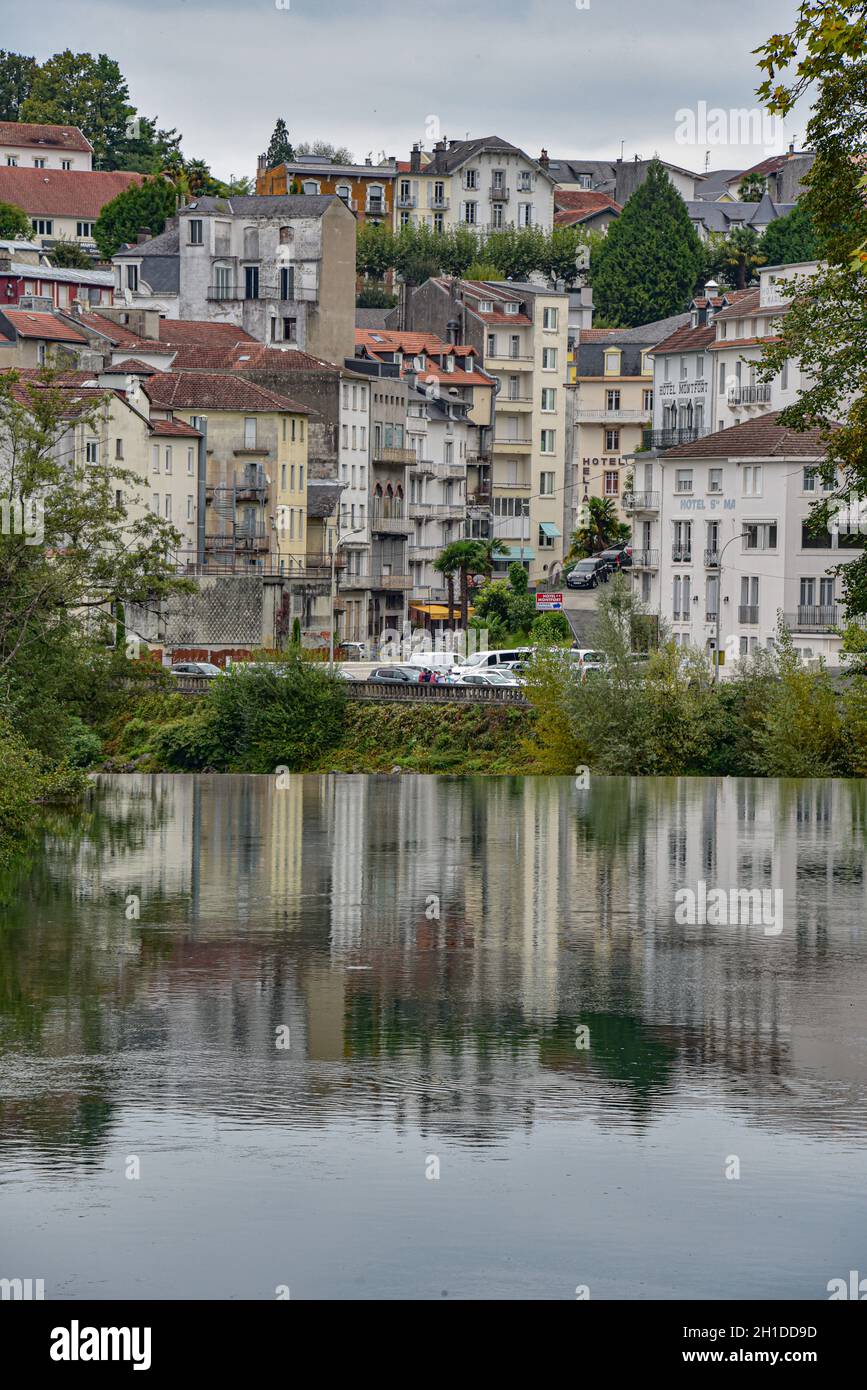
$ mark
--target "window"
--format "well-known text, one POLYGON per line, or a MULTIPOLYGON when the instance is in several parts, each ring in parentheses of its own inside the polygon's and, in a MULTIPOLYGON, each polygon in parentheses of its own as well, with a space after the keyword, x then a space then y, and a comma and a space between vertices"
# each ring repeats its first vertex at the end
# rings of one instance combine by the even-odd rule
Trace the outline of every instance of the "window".
POLYGON ((164 469, 166 474, 169 475, 173 473, 172 458, 172 446, 166 446, 164 453, 164 469))
POLYGON ((743 546, 744 551, 765 550, 774 550, 777 546, 777 522, 768 522, 766 523, 745 523, 743 529, 744 533, 743 546))
POLYGON ((606 411, 619 411, 621 404, 621 394, 619 389, 610 389, 606 391, 606 411))
POLYGON ((543 313, 543 328, 547 330, 557 330, 559 325, 559 310, 556 308, 546 308, 543 313))
POLYGON ((188 476, 192 476, 194 473, 194 466, 195 452, 193 447, 188 447, 187 452, 187 472, 188 476))
POLYGON ((544 348, 542 354, 542 370, 557 370, 558 358, 558 350, 555 348, 544 348))
POLYGON ((478 180, 478 171, 475 169, 466 169, 464 177, 464 188, 468 190, 475 190, 479 187, 478 180))
POLYGON ((743 575, 740 582, 740 599, 739 622, 752 624, 758 622, 759 593, 759 577, 743 575))
POLYGON ((726 367, 724 362, 720 361, 719 365, 718 384, 718 395, 724 395, 726 391, 726 367))
POLYGON ((172 519, 172 498, 171 494, 166 494, 164 501, 164 513, 165 519, 171 521, 172 519))
POLYGON ((312 196, 319 195, 320 191, 320 183, 316 180, 305 180, 302 185, 303 194, 312 196))
POLYGON ((439 233, 443 232, 444 228, 444 215, 441 211, 434 214, 433 222, 434 230, 439 233))
POLYGON ((710 468, 708 475, 708 492, 718 494, 723 492, 723 472, 722 468, 710 468))
POLYGON ((159 494, 153 494, 151 501, 151 512, 159 516, 160 509, 159 502, 159 494))
POLYGON ((518 223, 519 227, 531 227, 533 225, 533 207, 532 203, 518 203, 518 223))
POLYGON ((521 306, 515 301, 507 301, 504 305, 504 310, 507 315, 518 315, 521 306))
POLYGON ((245 418, 244 425, 244 449, 256 449, 257 427, 257 422, 255 417, 245 418))
POLYGON ((122 461, 124 457, 123 442, 122 438, 117 438, 116 441, 115 458, 122 461))
POLYGON ((621 354, 619 350, 609 350, 604 353, 604 374, 607 376, 620 374, 621 354))
POLYGON ((160 473, 160 465, 159 448, 157 444, 152 447, 152 472, 156 473, 160 473))
POLYGON ((187 511, 186 516, 187 522, 192 522, 194 519, 194 497, 191 495, 187 495, 187 511))
POLYGON ((68 159, 63 159, 61 162, 61 169, 69 171, 72 167, 72 161, 68 159))
POLYGON ((555 451, 555 441, 556 431, 547 429, 541 431, 540 452, 544 454, 553 454, 555 451))
POLYGON ((641 360, 641 374, 653 376, 653 359, 652 354, 648 351, 642 351, 641 360))
POLYGON ((336 184, 336 195, 349 205, 351 203, 352 195, 351 185, 344 183, 336 184))
POLYGON ((747 497, 762 497, 762 465, 744 465, 742 472, 742 496, 747 497))
POLYGON ((232 272, 230 267, 225 265, 216 265, 214 268, 215 282, 214 289, 214 297, 218 299, 231 298, 233 291, 231 277, 232 272))
POLYGON ((540 495, 546 496, 554 494, 555 489, 554 485, 555 475, 553 471, 548 471, 540 473, 540 495))
POLYGON ((18 157, 13 155, 6 155, 6 163, 7 167, 18 167, 18 157))
POLYGON ((505 171, 497 169, 492 171, 492 185, 495 190, 502 190, 505 185, 505 171))
POLYGON ((128 265, 126 268, 126 274, 127 288, 133 291, 138 291, 138 267, 135 265, 128 265))
POLYGON ((701 379, 704 375, 704 358, 703 354, 698 354, 696 358, 696 379, 701 379))
POLYGON ((688 372, 687 360, 685 356, 681 356, 679 362, 679 366, 680 380, 687 380, 688 372))
POLYGON ((491 222, 492 228, 498 230, 503 228, 504 224, 504 212, 502 203, 496 201, 491 208, 491 222))
POLYGON ((98 461, 98 440, 88 440, 86 443, 86 462, 96 464, 98 461))
POLYGON ((679 494, 692 493, 693 489, 693 470, 689 468, 677 469, 675 473, 675 492, 679 494))
POLYGON ((489 300, 480 300, 478 307, 480 313, 493 313, 493 302, 489 300))
POLYGON ((290 226, 284 225, 279 228, 279 244, 283 245, 291 243, 294 239, 294 231, 290 226))
POLYGON ((533 185, 533 176, 531 171, 518 171, 517 184, 519 191, 526 192, 532 191, 533 185))
POLYGON ((541 398, 541 411, 548 413, 556 412, 556 388, 547 387, 542 389, 541 398))
POLYGON ((283 322, 283 341, 295 342, 297 336, 297 319, 293 317, 284 317, 283 322))
POLYGON ((188 221, 189 235, 189 244, 199 246, 203 244, 203 223, 201 219, 191 219, 188 221))
POLYGON ((477 225, 477 203, 474 201, 465 202, 464 209, 464 221, 466 225, 477 225))
POLYGON ((31 219, 32 225, 38 235, 50 236, 53 235, 53 219, 31 219))
POLYGON ((802 491, 805 493, 815 493, 817 488, 817 468, 808 466, 803 468, 802 481, 802 491))
POLYGON ((244 268, 245 280, 245 298, 249 300, 259 298, 259 266, 247 266, 244 268))
POLYGON ((92 237, 94 223, 90 221, 78 221, 76 225, 76 234, 78 238, 86 239, 92 237))
POLYGON ((607 453, 620 453, 620 433, 619 429, 610 429, 605 431, 605 445, 607 453))
POLYGON ((605 496, 613 497, 619 495, 619 474, 615 471, 605 471, 604 476, 604 492, 605 496))
POLYGON ((35 168, 41 169, 46 167, 46 162, 45 158, 40 158, 36 157, 38 158, 34 158, 33 163, 35 168))
POLYGON ((642 410, 648 413, 652 413, 653 407, 653 396, 654 394, 652 389, 645 389, 643 393, 642 410))

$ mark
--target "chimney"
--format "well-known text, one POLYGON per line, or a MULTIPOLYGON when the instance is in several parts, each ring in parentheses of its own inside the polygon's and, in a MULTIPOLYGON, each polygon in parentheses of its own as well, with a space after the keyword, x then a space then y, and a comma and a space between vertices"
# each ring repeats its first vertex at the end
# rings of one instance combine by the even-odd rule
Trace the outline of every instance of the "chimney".
POLYGON ((547 149, 542 148, 540 156, 539 163, 542 168, 547 170, 549 167, 549 157, 547 149))
POLYGON ((417 142, 413 147, 411 152, 410 167, 410 171, 416 174, 421 172, 421 147, 417 142))
POLYGON ((151 230, 145 226, 139 229, 136 240, 136 244, 142 244, 151 239, 151 230))
POLYGON ((459 341, 460 335, 460 325, 458 320, 454 319, 450 319, 446 326, 446 331, 447 335, 446 340, 449 345, 460 345, 459 341))

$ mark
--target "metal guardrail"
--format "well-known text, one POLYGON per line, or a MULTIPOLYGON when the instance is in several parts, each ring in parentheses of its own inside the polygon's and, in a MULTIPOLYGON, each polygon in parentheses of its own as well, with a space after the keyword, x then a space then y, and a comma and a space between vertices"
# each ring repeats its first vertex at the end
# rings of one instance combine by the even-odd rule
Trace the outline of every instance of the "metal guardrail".
POLYGON ((838 627, 838 610, 837 605, 820 605, 816 606, 802 605, 794 611, 784 613, 784 623, 791 631, 810 632, 826 632, 838 627))
POLYGON ((526 707, 528 702, 519 688, 500 688, 492 686, 457 686, 441 684, 388 684, 371 681, 352 681, 347 683, 347 691, 351 699, 384 702, 416 701, 420 700, 463 703, 507 704, 526 707))
POLYGON ((660 493, 643 491, 627 493, 623 495, 623 509, 628 512, 637 511, 658 511, 660 503, 660 493))

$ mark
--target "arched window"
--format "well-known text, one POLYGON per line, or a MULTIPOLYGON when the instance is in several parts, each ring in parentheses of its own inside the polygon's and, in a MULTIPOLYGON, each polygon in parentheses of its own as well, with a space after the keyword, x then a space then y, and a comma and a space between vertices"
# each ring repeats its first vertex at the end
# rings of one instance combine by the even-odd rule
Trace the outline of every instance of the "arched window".
POLYGON ((381 516, 383 511, 383 492, 381 484, 378 483, 375 488, 373 498, 373 515, 377 518, 381 516))
POLYGON ((259 237, 258 228, 254 226, 249 226, 244 228, 244 260, 255 260, 259 259, 259 237))
POLYGON ((404 496, 402 486, 398 484, 396 491, 393 514, 397 518, 403 517, 403 504, 404 496))
POLYGON ((302 185, 303 193, 306 195, 318 195, 320 191, 320 183, 316 180, 305 180, 302 185))
POLYGON ((389 483, 386 488, 384 512, 383 515, 390 518, 393 514, 393 501, 394 497, 392 485, 389 483))
POLYGON ((294 237, 293 229, 288 226, 281 226, 279 229, 279 242, 284 245, 289 244, 293 241, 294 237))
POLYGON ((352 194, 352 189, 350 184, 344 183, 340 183, 336 185, 336 192, 337 196, 344 200, 347 204, 351 204, 352 194))

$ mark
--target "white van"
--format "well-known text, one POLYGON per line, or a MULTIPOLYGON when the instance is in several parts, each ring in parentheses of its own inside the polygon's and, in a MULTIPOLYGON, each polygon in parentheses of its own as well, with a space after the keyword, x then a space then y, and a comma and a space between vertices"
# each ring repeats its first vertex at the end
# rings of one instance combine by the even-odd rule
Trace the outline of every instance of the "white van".
POLYGON ((415 651, 408 659, 399 663, 405 666, 411 666, 434 671, 442 675, 448 675, 455 666, 455 656, 453 652, 445 651, 415 651))
POLYGON ((529 662, 535 654, 535 648, 529 647, 483 651, 474 653, 463 661, 454 666, 453 671, 455 675, 466 675, 468 672, 482 670, 506 664, 529 662))

